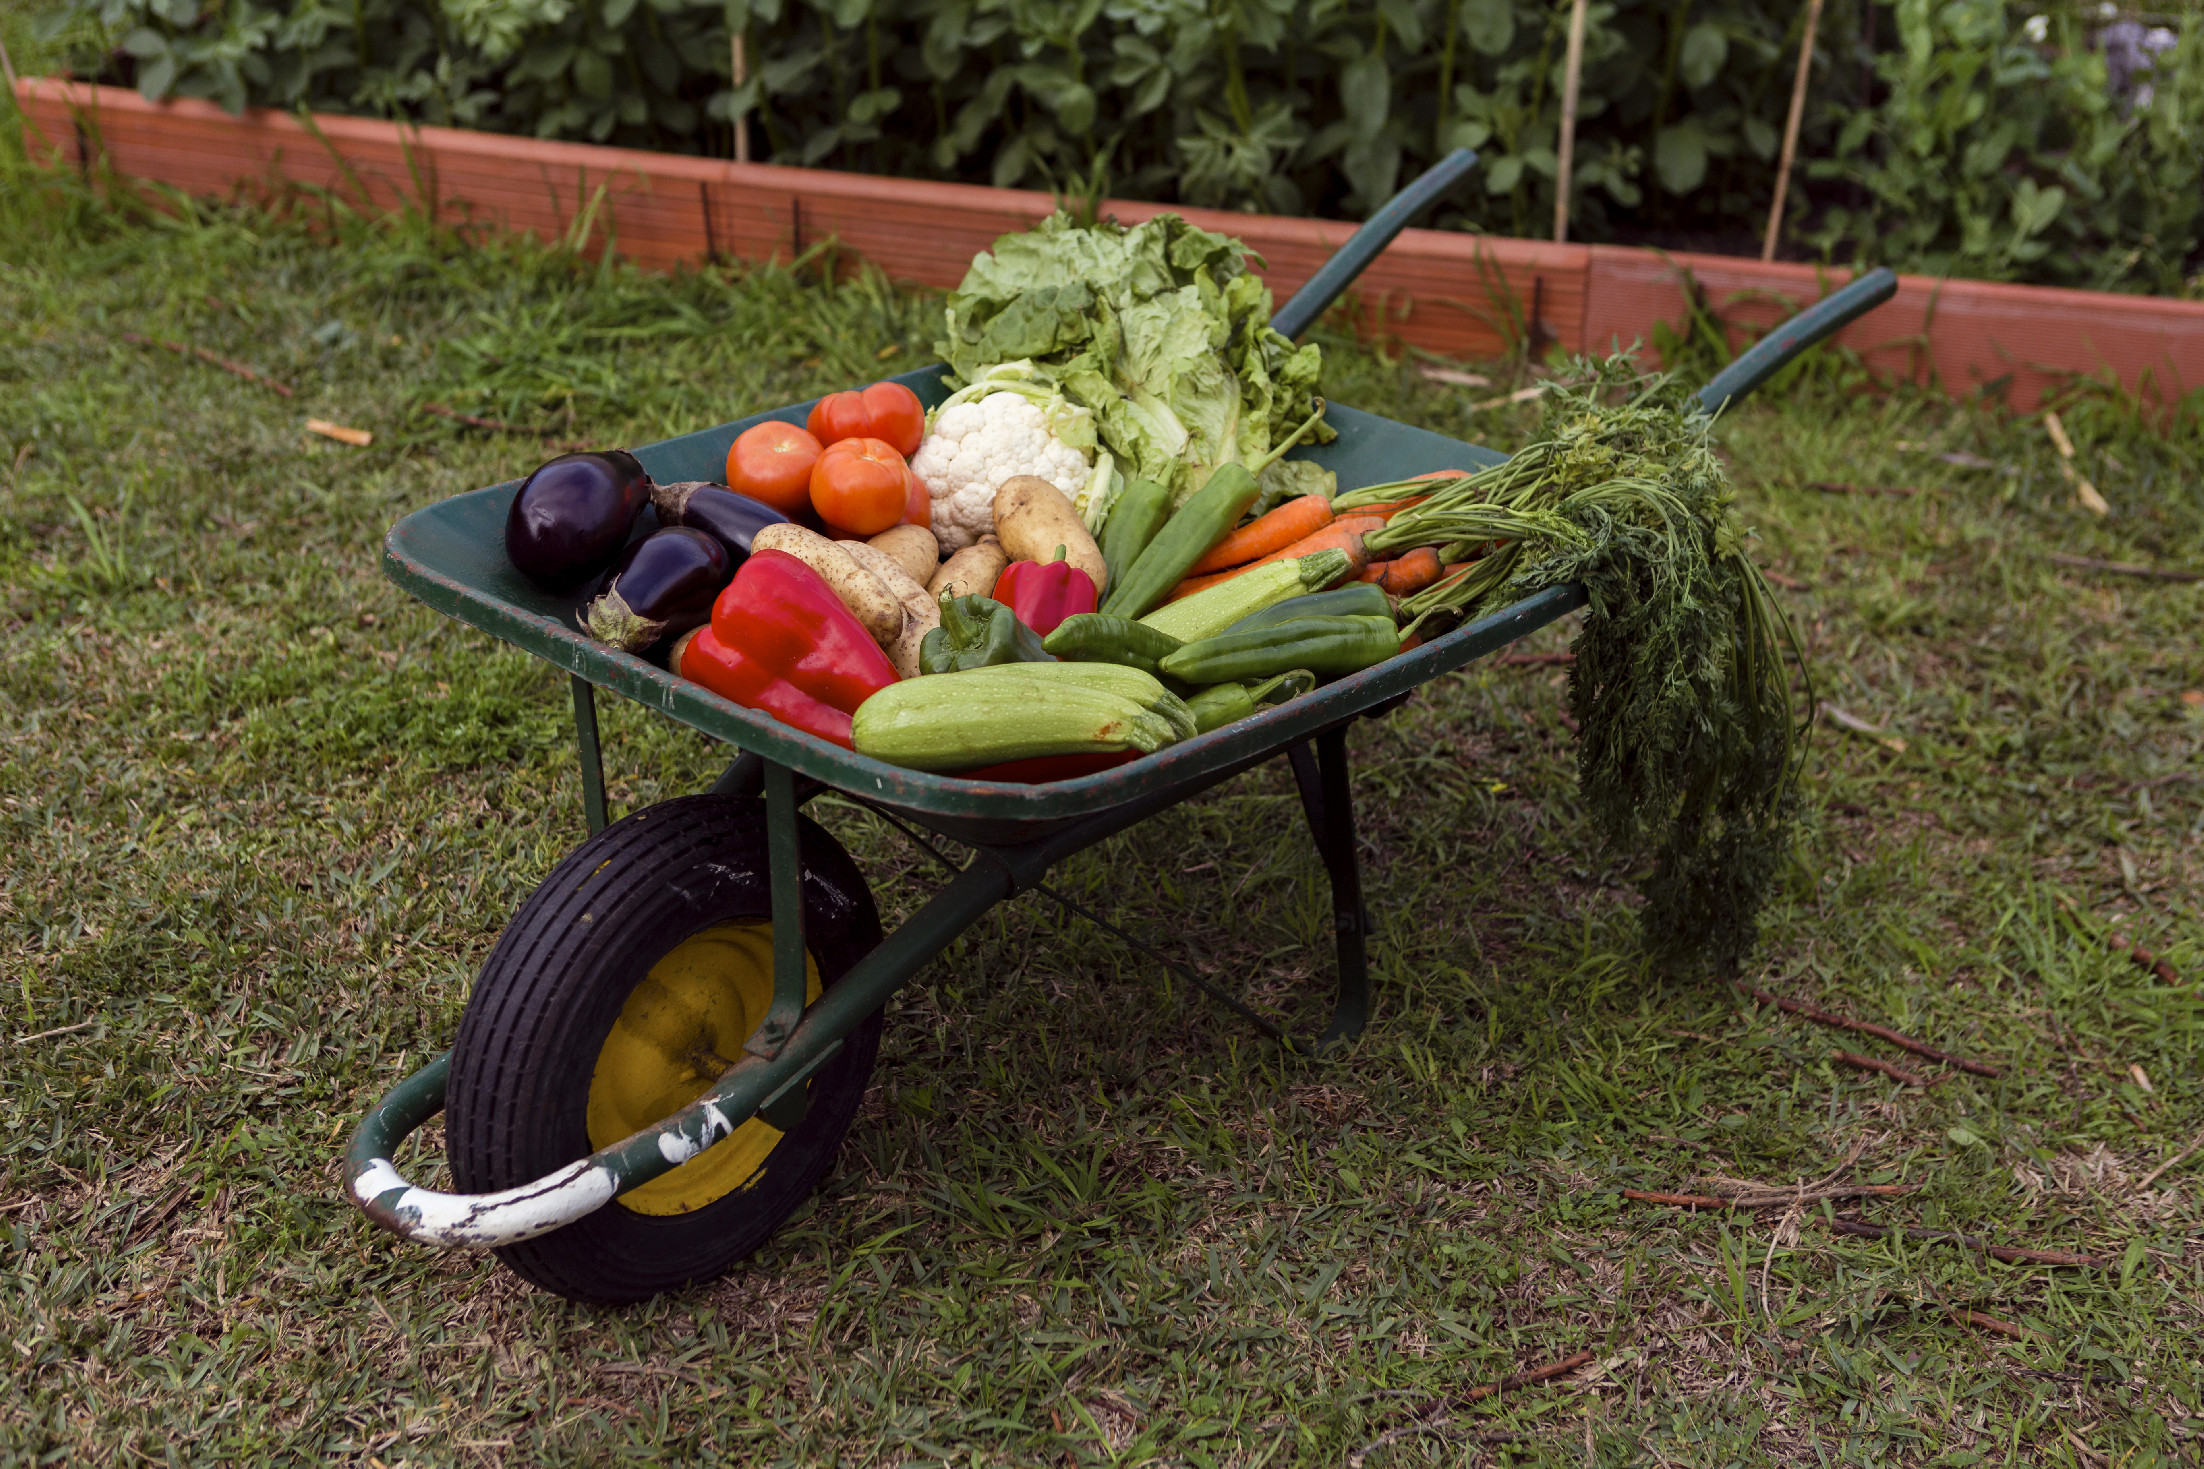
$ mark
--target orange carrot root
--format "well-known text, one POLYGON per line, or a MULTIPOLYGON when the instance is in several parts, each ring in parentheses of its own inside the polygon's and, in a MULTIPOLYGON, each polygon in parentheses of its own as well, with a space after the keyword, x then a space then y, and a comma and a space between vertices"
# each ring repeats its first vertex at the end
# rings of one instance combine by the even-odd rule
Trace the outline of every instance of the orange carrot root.
POLYGON ((1209 575, 1188 577, 1175 586, 1165 601, 1174 601, 1266 564, 1329 549, 1344 550, 1349 560, 1346 577, 1355 578, 1369 561, 1363 545, 1363 535, 1383 525, 1382 518, 1355 512, 1339 517, 1320 530, 1257 560, 1209 575))
POLYGON ((1199 575, 1242 565, 1289 545, 1322 529, 1334 519, 1329 501, 1323 495, 1308 495, 1289 501, 1247 525, 1231 532, 1191 567, 1190 574, 1199 575))
POLYGON ((1374 561, 1365 567, 1356 579, 1356 581, 1374 583, 1382 585, 1384 577, 1394 564, 1391 560, 1385 561, 1374 561))
POLYGON ((1430 547, 1416 547, 1390 563, 1386 572, 1379 582, 1380 587, 1391 596, 1404 597, 1412 595, 1436 583, 1443 572, 1436 550, 1430 547))

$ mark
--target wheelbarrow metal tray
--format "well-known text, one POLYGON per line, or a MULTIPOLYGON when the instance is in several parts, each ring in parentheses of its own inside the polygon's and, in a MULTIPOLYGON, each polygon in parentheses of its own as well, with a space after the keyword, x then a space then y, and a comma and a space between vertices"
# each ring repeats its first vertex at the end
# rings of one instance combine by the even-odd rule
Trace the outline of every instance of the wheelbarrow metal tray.
MULTIPOLYGON (((1551 589, 1374 667, 1259 714, 1105 772, 1039 785, 968 780, 895 767, 808 735, 588 636, 577 625, 584 594, 556 596, 533 586, 510 565, 502 535, 517 481, 457 496, 406 516, 387 535, 384 566, 393 580, 427 604, 576 675, 819 782, 893 808, 955 838, 992 844, 1039 840, 1084 818, 1135 802, 1151 810, 1205 788, 1557 619, 1581 603, 1574 588, 1551 589)), ((1295 454, 1335 471, 1342 491, 1431 469, 1484 467, 1504 456, 1355 409, 1334 406, 1327 415, 1339 439, 1295 454)), ((804 423, 810 401, 643 447, 634 452, 658 482, 722 478, 728 448, 739 433, 764 420, 804 423)), ((948 395, 939 365, 900 377, 931 407, 948 395)), ((656 521, 648 512, 636 534, 647 534, 656 521)))

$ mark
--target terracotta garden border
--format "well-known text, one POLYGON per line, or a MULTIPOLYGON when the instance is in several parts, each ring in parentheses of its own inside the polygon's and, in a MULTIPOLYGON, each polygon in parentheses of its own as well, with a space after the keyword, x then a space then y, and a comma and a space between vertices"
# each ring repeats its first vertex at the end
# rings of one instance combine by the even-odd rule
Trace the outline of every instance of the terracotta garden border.
MULTIPOLYGON (((582 231, 657 269, 720 254, 750 261, 789 259, 828 238, 895 278, 946 289, 998 235, 1028 226, 1055 206, 1047 193, 690 157, 327 115, 306 118, 258 109, 237 117, 198 100, 151 104, 129 90, 31 77, 15 86, 32 156, 86 168, 101 154, 113 172, 216 198, 305 184, 372 212, 406 207, 557 241, 582 231)), ((1573 350, 1651 339, 1655 324, 1686 318, 1683 273, 1688 270, 1727 323, 1763 325, 1845 283, 1851 273, 1799 265, 1407 229, 1358 283, 1365 328, 1449 357, 1494 358, 1519 343, 1526 321, 1545 342, 1573 350)), ((1935 383, 1952 392, 1998 391, 2022 411, 2071 376, 2115 374, 2128 389, 2165 402, 2204 382, 2204 302, 1906 276, 1894 301, 1856 322, 1839 337, 1883 374, 1935 383)), ((1344 222, 1180 209, 1201 226, 1238 235, 1265 258, 1268 281, 1281 298, 1305 280, 1354 227, 1344 222)), ((1134 223, 1164 206, 1108 200, 1102 211, 1134 223)))

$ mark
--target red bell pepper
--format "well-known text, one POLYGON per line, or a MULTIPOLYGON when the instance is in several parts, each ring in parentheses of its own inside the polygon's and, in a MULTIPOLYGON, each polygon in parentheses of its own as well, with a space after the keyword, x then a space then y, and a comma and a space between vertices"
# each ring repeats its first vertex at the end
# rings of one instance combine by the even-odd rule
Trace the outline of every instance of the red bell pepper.
POLYGON ((1117 767, 1142 757, 1137 749, 1118 752, 1102 752, 1034 757, 958 772, 955 778, 967 780, 983 780, 1007 783, 1043 783, 1074 778, 1117 767))
POLYGON ((1065 548, 1058 547, 1055 560, 1045 563, 1026 561, 1012 562, 1000 575, 991 595, 993 600, 1011 608, 1014 614, 1037 634, 1045 637, 1071 616, 1097 611, 1098 591, 1089 574, 1065 561, 1065 548))
POLYGON ((873 693, 897 679, 885 654, 816 572, 786 552, 768 550, 752 553, 713 605, 711 623, 682 648, 678 672, 736 703, 765 712, 795 728, 850 748, 852 713, 873 693))

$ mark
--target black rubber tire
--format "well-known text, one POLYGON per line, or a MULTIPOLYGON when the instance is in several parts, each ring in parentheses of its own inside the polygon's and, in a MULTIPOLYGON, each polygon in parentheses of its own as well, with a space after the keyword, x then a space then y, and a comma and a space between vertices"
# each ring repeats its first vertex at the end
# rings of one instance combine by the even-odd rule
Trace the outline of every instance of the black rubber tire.
MULTIPOLYGON (((720 923, 771 918, 764 802, 756 799, 697 794, 640 810, 609 826, 569 856, 528 899, 500 939, 475 986, 455 1045, 447 1098, 446 1143, 456 1185, 468 1193, 519 1187, 591 1153, 584 1115, 595 1061, 630 994, 653 965, 689 936, 720 923)), ((577 1301, 621 1305, 722 1274, 761 1245, 827 1173, 861 1100, 876 1058, 882 1019, 876 1010, 811 1081, 809 1112, 768 1155, 758 1181, 688 1214, 653 1217, 612 1202, 559 1231, 495 1251, 504 1264, 540 1288, 577 1301)), ((823 986, 832 986, 881 939, 876 906, 856 864, 828 832, 800 817, 806 937, 823 986)))

